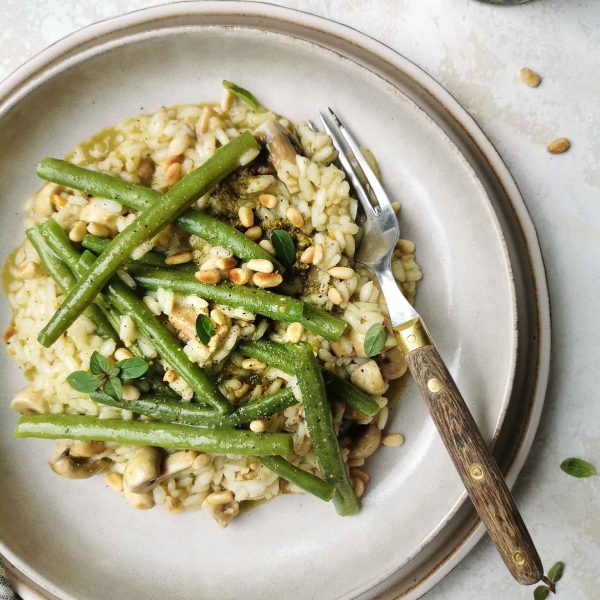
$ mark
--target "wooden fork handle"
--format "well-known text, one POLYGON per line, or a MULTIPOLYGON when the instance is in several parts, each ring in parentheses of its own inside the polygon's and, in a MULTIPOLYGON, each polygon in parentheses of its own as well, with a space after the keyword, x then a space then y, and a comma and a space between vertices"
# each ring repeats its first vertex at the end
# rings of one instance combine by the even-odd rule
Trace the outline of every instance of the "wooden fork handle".
POLYGON ((436 426, 466 488, 477 512, 510 572, 519 583, 526 585, 538 582, 543 576, 543 568, 536 549, 502 475, 454 381, 427 332, 421 320, 417 318, 396 328, 399 338, 400 346, 436 426))

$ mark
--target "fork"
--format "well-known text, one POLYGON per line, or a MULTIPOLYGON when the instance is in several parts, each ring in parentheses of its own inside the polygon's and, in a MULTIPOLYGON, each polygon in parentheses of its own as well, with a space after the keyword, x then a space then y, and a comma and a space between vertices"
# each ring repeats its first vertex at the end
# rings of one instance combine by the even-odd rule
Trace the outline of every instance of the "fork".
POLYGON ((512 576, 520 583, 526 585, 538 582, 543 576, 543 568, 535 547, 503 477, 450 373, 444 363, 421 317, 405 297, 394 279, 391 269, 391 256, 399 237, 399 224, 391 203, 378 178, 363 155, 355 138, 334 112, 329 108, 327 114, 321 113, 321 120, 338 153, 338 158, 356 193, 365 215, 363 236, 355 257, 356 262, 371 269, 377 278, 386 301, 398 343, 441 437, 477 512, 512 576))

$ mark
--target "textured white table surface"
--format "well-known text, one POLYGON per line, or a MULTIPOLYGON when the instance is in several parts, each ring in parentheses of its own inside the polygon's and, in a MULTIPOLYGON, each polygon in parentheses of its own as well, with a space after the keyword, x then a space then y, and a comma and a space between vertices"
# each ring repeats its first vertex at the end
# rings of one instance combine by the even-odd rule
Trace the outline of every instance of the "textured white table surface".
MULTIPOLYGON (((517 499, 547 568, 558 559, 567 563, 564 576, 558 587, 560 597, 570 600, 590 600, 600 597, 600 477, 584 480, 571 479, 558 468, 562 459, 571 456, 586 457, 600 467, 600 404, 598 378, 600 358, 600 0, 538 0, 516 7, 489 6, 470 0, 279 0, 278 4, 318 14, 355 27, 396 49, 435 77, 467 108, 500 151, 522 192, 538 230, 550 287, 553 323, 553 358, 547 399, 536 441, 515 489, 517 499), (543 75, 543 85, 533 90, 519 82, 516 73, 524 65, 543 75), (567 154, 552 157, 544 150, 547 143, 558 136, 570 137, 573 146, 567 154)), ((161 3, 149 0, 0 0, 3 23, 0 33, 0 78, 55 40, 87 24, 129 11, 161 3)), ((515 599, 533 597, 532 590, 513 584, 490 542, 485 538, 451 574, 425 596, 428 600, 515 599)))

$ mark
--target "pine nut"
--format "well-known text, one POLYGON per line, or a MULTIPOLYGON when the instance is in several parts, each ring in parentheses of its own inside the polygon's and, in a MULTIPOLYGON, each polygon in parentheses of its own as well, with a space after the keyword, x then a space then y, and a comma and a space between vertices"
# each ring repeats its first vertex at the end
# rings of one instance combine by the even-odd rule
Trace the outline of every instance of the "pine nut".
POLYGON ((165 265, 175 265, 184 264, 192 261, 193 257, 193 253, 190 251, 186 251, 167 256, 165 259, 165 265))
POLYGON ((343 280, 347 280, 354 276, 354 270, 349 267, 333 267, 328 270, 329 275, 335 278, 343 280))
POLYGON ((123 492, 123 476, 118 473, 114 472, 112 473, 108 473, 105 477, 105 484, 112 489, 119 492, 123 492))
POLYGON ((208 495, 206 499, 207 503, 214 506, 219 505, 226 504, 234 500, 234 496, 232 492, 228 490, 222 490, 224 491, 214 492, 208 495))
POLYGON ((253 283, 261 288, 269 288, 278 286, 282 283, 283 279, 281 275, 276 273, 262 273, 258 272, 253 275, 253 283))
POLYGON ((382 445, 389 447, 399 447, 403 445, 404 441, 404 436, 399 433, 392 433, 386 435, 382 437, 382 445))
POLYGON ((263 240, 259 242, 259 246, 263 248, 266 251, 273 256, 277 255, 276 254, 275 248, 270 240, 263 240))
POLYGON ((399 239, 396 246, 403 254, 413 254, 415 251, 415 245, 412 241, 403 239, 399 239))
POLYGON ((256 241, 262 237, 262 230, 259 226, 255 226, 250 228, 245 231, 245 235, 249 238, 254 241, 256 241))
POLYGON ((332 287, 330 287, 328 291, 328 297, 332 304, 338 305, 342 303, 343 302, 343 298, 340 292, 336 288, 332 287))
POLYGON ((298 322, 294 322, 288 326, 286 331, 289 341, 293 343, 298 343, 301 339, 304 332, 304 328, 302 324, 298 322))
POLYGON ((165 181, 168 186, 172 186, 180 180, 182 173, 182 168, 181 163, 177 162, 172 162, 167 168, 165 174, 165 181))
POLYGON ((323 244, 316 244, 314 247, 314 252, 312 261, 313 265, 318 265, 322 262, 324 254, 323 244))
POLYGON ((209 130, 209 122, 211 117, 216 116, 215 111, 210 107, 204 107, 196 125, 196 132, 199 137, 205 133, 209 130))
POLYGON ((273 209, 277 205, 278 201, 274 195, 268 194, 261 194, 258 199, 260 204, 264 207, 269 209, 273 209))
POLYGON ((389 414, 389 410, 388 407, 383 407, 379 412, 378 416, 377 417, 377 425, 380 430, 383 430, 386 426, 389 414))
POLYGON ((534 71, 528 68, 522 68, 519 73, 520 78, 522 82, 531 87, 538 87, 541 82, 541 76, 534 71))
POLYGON ((140 390, 136 386, 129 384, 124 384, 122 387, 122 396, 124 400, 138 400, 140 396, 140 390))
POLYGON ((562 137, 564 138, 559 138, 551 142, 547 147, 547 151, 553 154, 558 154, 566 152, 570 147, 570 143, 569 139, 562 137))
POLYGON ((219 269, 213 268, 214 269, 203 270, 197 271, 194 275, 197 280, 203 283, 211 284, 215 285, 219 283, 221 279, 221 274, 219 269))
POLYGON ((67 204, 67 200, 59 194, 54 193, 50 195, 50 200, 55 209, 56 210, 58 210, 67 204))
POLYGON ((262 420, 255 420, 251 422, 250 421, 249 427, 252 432, 256 433, 260 433, 264 432, 266 428, 266 423, 262 420))
POLYGON ((274 268, 272 262, 266 259, 252 259, 247 262, 247 267, 253 271, 264 273, 269 273, 273 272, 274 268))
POLYGON ((225 325, 230 326, 230 320, 228 316, 219 308, 214 308, 210 313, 210 318, 218 325, 225 325))
POLYGON ((208 270, 216 268, 216 257, 212 256, 205 261, 201 264, 200 269, 202 271, 208 270))
POLYGON ((350 475, 354 478, 363 481, 363 483, 367 483, 371 480, 369 474, 357 468, 353 468, 351 469, 350 470, 350 475))
POLYGON ((220 105, 221 111, 225 112, 229 111, 233 105, 235 100, 235 97, 231 91, 227 89, 224 89, 220 105))
POLYGON ((77 221, 70 230, 69 235, 69 239, 74 242, 81 242, 85 235, 87 230, 86 227, 86 223, 83 221, 77 221))
POLYGON ((166 383, 171 383, 175 382, 178 378, 178 374, 172 369, 167 369, 163 377, 163 381, 168 382, 166 383))
POLYGON ((244 268, 235 268, 229 271, 229 277, 230 281, 236 285, 243 285, 251 281, 252 276, 252 272, 248 269, 244 268))
POLYGON ((100 237, 106 237, 110 234, 108 227, 102 224, 95 222, 90 222, 87 227, 87 231, 91 234, 100 237))
POLYGON ((395 201, 391 203, 392 210, 397 214, 399 213, 401 206, 399 202, 395 201))
POLYGON ((247 383, 245 383, 241 385, 240 389, 236 390, 234 393, 234 395, 236 399, 240 399, 246 395, 250 390, 250 385, 247 383))
POLYGON ((171 514, 181 512, 182 508, 182 502, 179 498, 171 496, 167 496, 163 503, 163 508, 166 512, 171 514))
POLYGON ((293 207, 289 207, 286 212, 286 217, 294 227, 301 228, 304 224, 304 219, 302 215, 297 208, 293 207))
POLYGON ((222 270, 228 270, 232 269, 236 267, 237 263, 236 259, 232 257, 218 257, 215 262, 216 267, 222 270))
POLYGON ((303 252, 300 258, 300 262, 304 263, 305 264, 310 264, 313 260, 315 250, 314 246, 308 246, 303 252))
POLYGON ((354 482, 354 490, 357 497, 360 498, 363 496, 365 487, 364 482, 360 479, 355 479, 354 482))
POLYGON ((133 355, 128 349, 124 348, 119 348, 114 352, 114 357, 117 362, 128 359, 133 357, 133 355))
POLYGON ((238 215, 241 223, 243 227, 249 228, 253 226, 254 220, 254 214, 251 208, 245 206, 238 209, 238 215))
POLYGON ((242 368, 246 369, 255 370, 262 370, 266 368, 267 364, 257 359, 249 358, 243 360, 241 364, 242 368))

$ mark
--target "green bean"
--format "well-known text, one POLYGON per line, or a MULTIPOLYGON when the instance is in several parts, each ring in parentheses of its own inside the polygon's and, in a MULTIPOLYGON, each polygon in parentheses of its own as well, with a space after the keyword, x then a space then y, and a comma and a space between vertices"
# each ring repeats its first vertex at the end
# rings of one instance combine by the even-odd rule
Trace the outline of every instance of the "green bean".
POLYGON ((310 344, 304 343, 286 345, 292 358, 303 403, 308 430, 310 435, 316 459, 324 479, 336 487, 336 491, 333 497, 333 502, 338 513, 343 516, 351 515, 359 512, 360 506, 349 479, 333 424, 331 409, 325 395, 325 388, 322 374, 310 344))
POLYGON ((234 413, 236 420, 240 423, 248 423, 254 420, 265 418, 275 413, 295 405, 299 402, 295 397, 291 388, 287 388, 266 396, 262 397, 242 405, 237 408, 234 413))
POLYGON ((126 445, 154 446, 169 449, 188 449, 204 452, 261 456, 287 454, 294 451, 291 435, 281 433, 267 434, 256 434, 243 430, 221 429, 210 430, 167 423, 115 420, 105 420, 88 416, 41 414, 22 416, 18 421, 15 434, 18 438, 29 437, 51 439, 69 439, 111 442, 126 445))
POLYGON ((327 394, 329 401, 338 400, 342 401, 352 409, 364 415, 372 417, 381 409, 377 402, 356 387, 350 382, 344 379, 333 372, 326 369, 322 369, 327 394))
POLYGON ((156 234, 166 225, 176 218, 198 198, 236 169, 252 160, 259 153, 258 144, 249 132, 245 132, 220 149, 200 167, 185 176, 177 183, 156 203, 141 212, 133 222, 114 239, 77 284, 66 296, 56 312, 38 336, 39 343, 47 347, 52 345, 102 289, 121 266, 128 260, 135 248, 156 234))
MULTIPOLYGON (((373 416, 379 411, 380 405, 349 382, 330 371, 323 369, 323 374, 328 398, 330 402, 337 400, 344 401, 350 408, 368 416, 373 416)), ((253 342, 244 341, 238 345, 237 350, 245 356, 260 360, 289 374, 294 374, 293 365, 288 352, 282 344, 263 339, 253 342)))
MULTIPOLYGON (((76 279, 66 265, 51 252, 39 231, 34 228, 26 230, 26 235, 34 247, 38 254, 41 262, 48 275, 55 281, 64 294, 76 284, 76 279)), ((119 341, 119 337, 108 317, 103 311, 101 307, 96 304, 91 304, 85 310, 83 314, 87 316, 94 324, 98 333, 104 337, 119 341)))
POLYGON ((335 493, 335 487, 331 484, 300 468, 294 465, 280 456, 259 457, 259 459, 268 469, 300 488, 308 492, 325 501, 330 501, 335 493))
MULTIPOLYGON (((77 250, 73 247, 66 233, 55 220, 51 218, 42 223, 39 228, 40 233, 50 247, 68 267, 78 280, 80 279, 87 269, 94 262, 95 257, 88 253, 87 259, 85 263, 81 263, 81 256, 77 250)), ((105 294, 99 293, 95 300, 99 305, 116 332, 120 332, 121 320, 121 316, 113 309, 110 308, 106 305, 105 294)), ((144 359, 144 354, 136 343, 129 347, 133 354, 144 359)))
POLYGON ((244 356, 257 359, 288 374, 294 375, 294 367, 289 354, 284 345, 269 340, 261 339, 253 342, 243 341, 237 346, 237 350, 244 356))
MULTIPOLYGON (((159 252, 150 251, 139 259, 132 260, 131 264, 138 264, 153 267, 179 270, 194 273, 197 269, 195 262, 190 262, 178 265, 167 265, 165 262, 166 255, 159 252)), ((104 238, 89 234, 86 234, 81 242, 82 246, 97 255, 101 254, 110 243, 110 239, 104 238)))
POLYGON ((347 324, 344 320, 326 311, 306 302, 303 315, 300 321, 306 329, 321 336, 330 341, 338 341, 344 332, 347 324))
MULTIPOLYGON (((220 393, 215 385, 198 365, 190 361, 175 336, 156 317, 142 300, 115 276, 104 291, 104 295, 109 302, 119 313, 130 316, 134 321, 138 329, 148 337, 157 351, 167 362, 190 386, 200 401, 209 403, 220 413, 230 413, 233 407, 220 393)), ((89 269, 94 257, 87 250, 81 255, 70 243, 65 233, 55 221, 49 219, 43 225, 46 238, 51 247, 78 273, 89 269)))
POLYGON ((207 428, 236 427, 250 422, 257 419, 262 419, 297 403, 291 389, 285 389, 243 405, 228 415, 216 415, 215 411, 197 403, 176 401, 170 400, 155 394, 146 394, 135 400, 118 400, 100 391, 90 392, 90 398, 98 403, 130 411, 147 416, 160 421, 207 428))
MULTIPOLYGON (((38 164, 37 175, 43 179, 96 196, 112 199, 121 204, 138 211, 142 211, 151 206, 162 202, 162 195, 154 189, 126 182, 113 176, 83 168, 59 159, 45 158, 38 164)), ((220 245, 230 249, 234 255, 245 261, 255 258, 270 260, 281 274, 285 271, 285 267, 265 250, 237 229, 215 218, 195 210, 191 209, 180 215, 175 222, 182 230, 201 238, 213 245, 220 245)))
POLYGON ((139 285, 150 290, 156 290, 160 288, 172 290, 181 295, 196 295, 202 298, 232 307, 240 307, 251 312, 261 314, 279 321, 292 322, 300 320, 305 304, 296 299, 259 288, 234 285, 228 282, 223 282, 217 285, 203 283, 199 281, 191 274, 164 269, 160 270, 142 265, 131 265, 129 271, 139 285))

